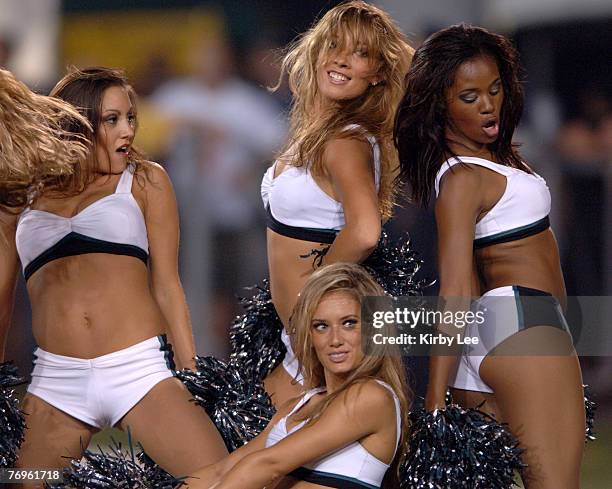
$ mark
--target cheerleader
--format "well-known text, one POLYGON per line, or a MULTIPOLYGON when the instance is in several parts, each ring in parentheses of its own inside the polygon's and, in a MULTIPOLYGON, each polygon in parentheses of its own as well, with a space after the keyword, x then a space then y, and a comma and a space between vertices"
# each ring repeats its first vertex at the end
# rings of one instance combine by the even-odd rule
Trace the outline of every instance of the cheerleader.
POLYGON ((302 379, 290 340, 289 318, 299 292, 315 267, 340 261, 358 263, 366 259, 378 244, 382 221, 390 218, 395 196, 394 181, 398 160, 391 140, 394 112, 403 92, 403 81, 413 50, 387 13, 362 1, 353 1, 334 7, 290 47, 282 65, 283 73, 287 73, 293 100, 289 141, 277 161, 265 174, 262 184, 262 196, 267 212, 267 244, 272 302, 284 326, 282 336, 287 352, 282 363, 266 379, 265 385, 276 407, 302 392, 302 379))
MULTIPOLYGON (((19 261, 23 270, 32 309, 33 333, 39 346, 34 352, 34 371, 22 406, 28 427, 16 465, 26 468, 55 468, 68 465, 70 458, 79 459, 94 433, 108 426, 129 430, 158 464, 173 475, 183 475, 222 458, 227 452, 217 430, 202 410, 190 401, 191 396, 174 374, 173 352, 166 339, 166 333, 174 346, 177 368, 193 367, 195 352, 187 308, 177 271, 178 219, 173 187, 161 166, 144 160, 132 144, 138 127, 134 91, 120 72, 99 67, 67 74, 50 94, 79 108, 90 123, 70 126, 69 131, 87 137, 91 152, 69 179, 35 197, 19 216, 7 213, 1 215, 2 253, 0 311, 12 310, 12 286, 19 261)), ((5 337, 10 317, 4 315, 1 334, 5 337)))
POLYGON ((187 481, 190 488, 240 489, 261 489, 265 487, 301 488, 369 488, 392 487, 397 480, 397 468, 402 456, 401 445, 407 430, 408 388, 398 346, 386 345, 373 355, 363 355, 362 338, 374 334, 361 320, 361 306, 366 297, 385 295, 382 289, 358 264, 336 263, 320 268, 309 277, 298 298, 289 324, 295 329, 294 341, 295 353, 302 368, 305 394, 282 405, 267 427, 261 434, 220 462, 196 473, 187 481))
POLYGON ((464 348, 457 366, 455 356, 432 356, 426 399, 427 410, 443 408, 447 386, 452 386, 454 399, 466 407, 479 406, 510 426, 524 450, 523 459, 527 466, 522 474, 526 488, 578 488, 585 430, 585 419, 580 367, 562 311, 566 296, 556 240, 549 224, 550 194, 545 181, 526 164, 511 141, 523 107, 523 90, 519 81, 517 53, 507 39, 478 27, 457 25, 433 34, 417 51, 407 78, 406 93, 397 112, 395 139, 399 154, 402 176, 410 185, 414 200, 425 206, 433 193, 436 197, 435 211, 438 233, 440 296, 449 300, 480 296, 475 306, 485 312, 485 324, 469 326, 464 335, 478 338, 478 345, 464 348))

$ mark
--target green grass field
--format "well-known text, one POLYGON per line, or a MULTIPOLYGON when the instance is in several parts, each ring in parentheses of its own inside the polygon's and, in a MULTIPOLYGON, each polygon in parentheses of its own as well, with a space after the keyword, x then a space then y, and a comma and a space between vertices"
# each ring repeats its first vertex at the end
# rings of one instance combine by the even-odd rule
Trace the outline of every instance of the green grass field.
POLYGON ((582 470, 582 489, 608 489, 612 487, 612 420, 602 421, 598 422, 597 416, 595 425, 597 440, 593 442, 589 442, 586 447, 584 460, 582 470))

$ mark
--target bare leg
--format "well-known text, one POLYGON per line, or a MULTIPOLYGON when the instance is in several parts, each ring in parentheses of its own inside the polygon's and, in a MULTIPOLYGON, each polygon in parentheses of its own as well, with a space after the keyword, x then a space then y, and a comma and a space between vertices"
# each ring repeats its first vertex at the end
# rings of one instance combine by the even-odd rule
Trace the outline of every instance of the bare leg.
POLYGON ((215 426, 202 409, 193 402, 191 395, 178 379, 170 378, 159 383, 133 408, 120 421, 120 426, 125 432, 129 428, 135 440, 139 441, 148 455, 167 471, 177 477, 186 476, 201 467, 217 462, 228 454, 224 443, 215 426))
POLYGON ((493 415, 497 421, 500 421, 501 415, 494 394, 475 391, 471 391, 451 388, 453 400, 454 402, 465 408, 477 408, 486 413, 493 415))
MULTIPOLYGON (((525 450, 523 458, 528 467, 522 474, 525 485, 528 489, 579 489, 579 477, 584 445, 585 421, 581 372, 576 355, 554 356, 509 356, 489 354, 483 361, 480 368, 480 376, 494 391, 497 405, 503 421, 507 423, 525 450)), ((548 327, 536 327, 516 334, 503 342, 501 347, 518 352, 522 341, 531 344, 540 340, 542 333, 557 335, 556 342, 569 341, 564 333, 548 327)))
POLYGON ((271 397, 274 407, 278 409, 278 408, 286 403, 290 400, 301 396, 304 392, 304 387, 290 376, 281 363, 264 379, 264 387, 266 391, 271 397))
MULTIPOLYGON (((86 450, 92 435, 98 430, 86 424, 52 406, 43 400, 31 394, 25 395, 21 408, 26 415, 26 425, 25 440, 20 450, 16 466, 23 469, 37 468, 54 469, 66 467, 70 464, 71 459, 80 459, 85 448, 86 450)), ((19 485, 15 487, 34 488, 44 487, 40 484, 19 485)))

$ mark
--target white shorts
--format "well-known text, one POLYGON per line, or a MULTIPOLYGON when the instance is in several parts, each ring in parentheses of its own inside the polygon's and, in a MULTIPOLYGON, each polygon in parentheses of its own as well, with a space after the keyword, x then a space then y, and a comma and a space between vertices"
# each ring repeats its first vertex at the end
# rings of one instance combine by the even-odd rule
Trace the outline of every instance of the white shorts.
POLYGON ((92 426, 99 428, 113 426, 145 396, 157 383, 173 376, 172 350, 164 335, 150 338, 127 348, 91 359, 83 359, 54 354, 38 348, 34 351, 34 370, 27 391, 58 409, 92 426))
POLYGON ((481 364, 487 354, 506 339, 522 330, 535 326, 549 325, 565 331, 571 335, 570 330, 558 301, 548 293, 534 289, 514 285, 496 288, 487 292, 474 303, 474 310, 480 310, 485 311, 486 322, 480 325, 472 324, 466 327, 465 336, 478 337, 479 341, 477 345, 464 345, 455 378, 450 385, 458 389, 482 392, 493 393, 492 389, 480 378, 479 369, 481 364))
POLYGON ((298 382, 303 385, 304 383, 304 379, 301 373, 302 372, 298 372, 299 367, 299 363, 292 348, 289 335, 286 332, 285 328, 283 328, 281 334, 281 338, 287 350, 285 356, 283 360, 283 366, 286 371, 292 379, 294 379, 298 382))

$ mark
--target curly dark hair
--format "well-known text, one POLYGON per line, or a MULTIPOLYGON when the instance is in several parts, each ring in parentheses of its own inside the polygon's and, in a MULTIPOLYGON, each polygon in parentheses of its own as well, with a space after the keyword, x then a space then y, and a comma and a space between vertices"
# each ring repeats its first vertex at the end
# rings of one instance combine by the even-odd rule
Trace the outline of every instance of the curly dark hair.
POLYGON ((504 92, 504 98, 501 109, 499 137, 489 148, 499 163, 531 172, 523 162, 512 140, 513 134, 521 118, 524 101, 523 89, 519 77, 520 69, 517 52, 508 39, 479 27, 460 23, 432 34, 415 52, 410 70, 406 76, 406 91, 396 113, 394 132, 394 142, 399 154, 400 168, 399 180, 410 185, 411 200, 426 206, 430 198, 436 175, 445 160, 456 155, 451 151, 445 137, 447 118, 447 92, 454 82, 456 72, 462 63, 483 55, 491 56, 497 63, 504 92))

